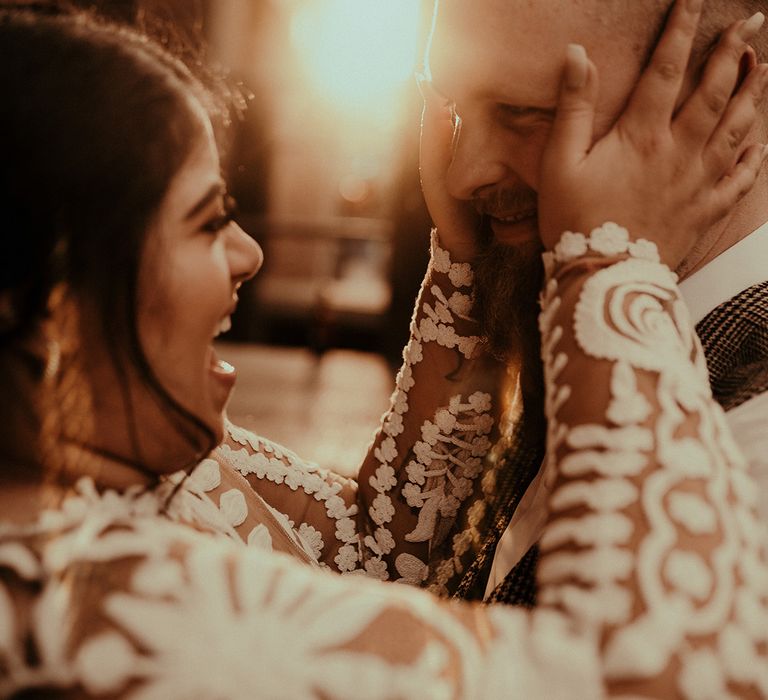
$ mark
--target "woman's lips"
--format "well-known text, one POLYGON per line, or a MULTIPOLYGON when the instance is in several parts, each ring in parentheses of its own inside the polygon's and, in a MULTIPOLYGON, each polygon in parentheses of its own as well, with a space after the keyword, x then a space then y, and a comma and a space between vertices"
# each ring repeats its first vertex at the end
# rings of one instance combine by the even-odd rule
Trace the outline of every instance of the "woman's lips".
POLYGON ((236 368, 229 363, 220 358, 212 346, 209 350, 209 371, 211 375, 227 396, 234 386, 236 379, 236 368))

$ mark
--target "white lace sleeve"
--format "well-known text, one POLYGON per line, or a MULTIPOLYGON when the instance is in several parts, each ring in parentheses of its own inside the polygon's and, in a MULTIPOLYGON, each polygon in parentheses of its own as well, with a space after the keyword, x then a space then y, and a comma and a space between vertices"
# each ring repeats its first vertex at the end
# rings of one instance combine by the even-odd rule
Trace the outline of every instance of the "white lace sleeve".
POLYGON ((649 244, 629 242, 625 232, 609 225, 591 236, 566 236, 551 260, 541 319, 546 379, 549 453, 545 474, 554 488, 538 572, 541 605, 536 611, 444 602, 421 591, 319 572, 288 557, 169 521, 138 498, 128 510, 113 493, 91 502, 70 503, 27 536, 0 531, 0 696, 44 688, 80 688, 86 696, 148 700, 198 697, 383 698, 685 698, 689 700, 767 697, 768 689, 768 540, 755 515, 756 492, 719 408, 711 399, 701 354, 671 272, 658 263, 649 244))
POLYGON ((768 562, 765 526, 756 519, 757 492, 719 406, 712 399, 703 354, 678 291, 676 275, 659 262, 655 246, 645 240, 631 241, 626 230, 609 223, 586 236, 567 232, 548 260, 550 278, 544 294, 541 324, 547 391, 548 441, 545 477, 555 489, 550 502, 551 517, 541 541, 542 557, 538 572, 541 604, 555 607, 600 634, 604 673, 608 688, 646 696, 698 698, 765 697, 768 693, 768 562))
MULTIPOLYGON (((298 458, 295 454, 247 431, 229 426, 230 439, 215 455, 241 473, 265 499, 312 539, 319 560, 342 573, 363 571, 374 578, 420 584, 436 560, 452 563, 469 545, 453 531, 461 513, 472 502, 471 495, 479 490, 484 458, 497 434, 498 397, 503 366, 483 352, 476 323, 471 316, 473 272, 469 264, 452 262, 433 231, 431 263, 419 296, 394 393, 363 463, 356 483, 298 458), (449 549, 446 557, 438 558, 435 554, 439 546, 449 549)), ((482 513, 475 513, 475 523, 482 513)))
POLYGON ((354 700, 482 698, 599 698, 602 692, 593 640, 575 632, 555 613, 481 609, 441 603, 426 592, 330 574, 299 565, 293 558, 208 535, 148 514, 110 519, 102 512, 83 513, 79 525, 54 537, 9 541, 0 537, 0 697, 26 691, 28 697, 158 700, 272 698, 322 698, 354 700))
MULTIPOLYGON (((473 315, 473 272, 469 263, 453 263, 433 230, 431 263, 411 322, 411 335, 388 411, 359 474, 360 527, 363 545, 361 553, 366 571, 383 580, 394 580, 418 585, 425 581, 435 567, 443 566, 446 579, 455 573, 454 564, 468 548, 471 531, 458 532, 458 525, 467 520, 465 511, 477 502, 482 508, 482 499, 472 498, 483 491, 484 460, 497 436, 504 367, 484 351, 473 315)), ((474 512, 475 523, 483 514, 474 512)))

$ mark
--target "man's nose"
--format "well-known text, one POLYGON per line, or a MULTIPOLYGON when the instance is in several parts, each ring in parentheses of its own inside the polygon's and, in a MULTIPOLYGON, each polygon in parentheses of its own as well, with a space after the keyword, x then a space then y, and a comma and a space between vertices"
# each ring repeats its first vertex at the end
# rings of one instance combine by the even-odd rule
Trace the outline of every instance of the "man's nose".
POLYGON ((479 126, 462 123, 455 137, 453 158, 447 174, 446 184, 450 195, 456 199, 467 200, 475 198, 485 189, 497 185, 509 175, 509 171, 503 160, 503 154, 499 147, 498 140, 493 138, 489 131, 479 126))

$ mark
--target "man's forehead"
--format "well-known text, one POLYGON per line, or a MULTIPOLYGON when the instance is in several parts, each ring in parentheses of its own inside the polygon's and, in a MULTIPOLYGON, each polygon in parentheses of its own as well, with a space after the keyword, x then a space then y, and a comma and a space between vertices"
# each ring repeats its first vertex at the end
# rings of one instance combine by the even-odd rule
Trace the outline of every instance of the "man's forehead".
POLYGON ((561 65, 566 41, 564 37, 576 35, 576 31, 568 32, 568 24, 558 11, 566 0, 443 0, 439 0, 436 10, 435 24, 429 54, 429 64, 438 87, 441 82, 449 82, 456 86, 471 86, 496 85, 502 90, 507 83, 523 89, 528 82, 534 82, 540 89, 542 78, 551 83, 554 65, 561 65), (558 28, 552 25, 560 14, 558 28))
POLYGON ((622 73, 636 61, 615 28, 595 11, 603 0, 438 0, 428 63, 438 89, 443 89, 441 83, 450 83, 450 89, 465 93, 484 85, 508 93, 517 101, 534 106, 549 106, 557 92, 567 45, 571 43, 584 44, 601 72, 601 81, 622 73))
POLYGON ((596 4, 601 0, 435 0, 436 16, 436 29, 455 35, 488 32, 495 29, 504 30, 516 29, 546 31, 546 24, 560 23, 583 24, 585 5, 596 4))

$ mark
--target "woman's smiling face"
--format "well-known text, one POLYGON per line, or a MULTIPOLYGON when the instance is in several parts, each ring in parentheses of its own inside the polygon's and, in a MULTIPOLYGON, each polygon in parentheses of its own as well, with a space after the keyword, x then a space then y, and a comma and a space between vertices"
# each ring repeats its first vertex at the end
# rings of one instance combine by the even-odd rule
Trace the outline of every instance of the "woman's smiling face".
POLYGON ((263 259, 260 247, 232 219, 224 182, 221 177, 219 157, 209 120, 201 112, 202 133, 184 164, 173 179, 150 230, 140 272, 137 316, 139 335, 146 358, 160 383, 179 404, 203 421, 220 439, 223 433, 223 412, 235 380, 234 369, 216 358, 212 345, 215 335, 228 328, 228 320, 236 305, 238 286, 257 272, 263 259))

